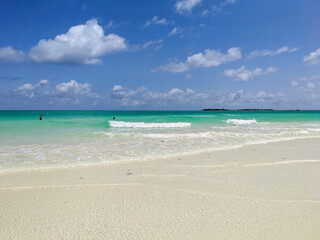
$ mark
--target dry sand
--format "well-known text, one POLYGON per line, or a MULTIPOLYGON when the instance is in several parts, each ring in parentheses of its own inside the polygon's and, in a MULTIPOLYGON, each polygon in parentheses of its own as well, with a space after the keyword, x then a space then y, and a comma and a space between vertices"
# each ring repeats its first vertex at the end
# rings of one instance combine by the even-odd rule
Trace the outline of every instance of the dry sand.
POLYGON ((274 239, 320 239, 320 139, 303 139, 242 147, 237 149, 207 153, 168 159, 129 162, 63 169, 57 169, 0 173, 0 239, 274 239))

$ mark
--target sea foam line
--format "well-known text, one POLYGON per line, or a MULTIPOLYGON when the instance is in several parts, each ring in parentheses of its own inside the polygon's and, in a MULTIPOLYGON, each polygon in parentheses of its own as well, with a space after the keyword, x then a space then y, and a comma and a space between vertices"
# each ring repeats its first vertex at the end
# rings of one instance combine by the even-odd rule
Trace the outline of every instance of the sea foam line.
POLYGON ((187 122, 183 122, 161 123, 156 123, 134 122, 116 121, 109 121, 109 125, 112 127, 119 128, 172 128, 187 127, 191 126, 191 123, 187 122))
POLYGON ((272 162, 261 163, 245 164, 242 166, 247 167, 264 166, 281 165, 295 164, 306 163, 316 163, 320 162, 320 160, 286 160, 288 161, 272 162))
POLYGON ((254 119, 249 120, 239 119, 229 119, 225 122, 237 125, 249 125, 253 123, 257 123, 258 122, 254 119))

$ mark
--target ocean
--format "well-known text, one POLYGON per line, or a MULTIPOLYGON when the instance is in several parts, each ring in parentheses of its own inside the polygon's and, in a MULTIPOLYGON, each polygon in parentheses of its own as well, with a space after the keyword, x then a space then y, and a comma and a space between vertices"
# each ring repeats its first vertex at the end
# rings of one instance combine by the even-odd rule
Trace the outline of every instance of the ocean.
POLYGON ((75 166, 102 163, 112 163, 122 161, 129 161, 166 158, 210 151, 214 151, 239 147, 251 144, 265 143, 284 140, 314 137, 320 137, 320 111, 223 111, 219 112, 189 111, 0 111, 0 171, 14 171, 18 170, 75 166), (42 113, 43 121, 38 120, 42 113))

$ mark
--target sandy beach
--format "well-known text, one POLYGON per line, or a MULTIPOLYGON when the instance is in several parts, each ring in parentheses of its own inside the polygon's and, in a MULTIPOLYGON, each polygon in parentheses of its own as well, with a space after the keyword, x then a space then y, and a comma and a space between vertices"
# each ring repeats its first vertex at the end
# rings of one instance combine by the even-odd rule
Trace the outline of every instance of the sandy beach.
POLYGON ((166 159, 127 162, 45 170, 6 172, 0 173, 0 239, 291 239, 320 239, 320 138, 310 138, 297 140, 276 142, 266 144, 252 145, 234 149, 166 159))

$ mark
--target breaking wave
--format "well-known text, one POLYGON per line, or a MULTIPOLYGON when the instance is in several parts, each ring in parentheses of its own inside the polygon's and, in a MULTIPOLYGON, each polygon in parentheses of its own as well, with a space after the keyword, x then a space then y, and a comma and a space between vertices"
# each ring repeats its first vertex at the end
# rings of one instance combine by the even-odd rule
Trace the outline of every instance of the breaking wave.
POLYGON ((173 128, 190 127, 191 125, 191 123, 187 122, 179 122, 165 123, 167 122, 161 123, 152 123, 138 122, 134 122, 116 121, 109 121, 109 125, 112 127, 119 128, 173 128))
POLYGON ((239 119, 229 119, 225 122, 230 123, 236 125, 249 125, 253 123, 257 123, 258 122, 254 119, 249 120, 239 119))

